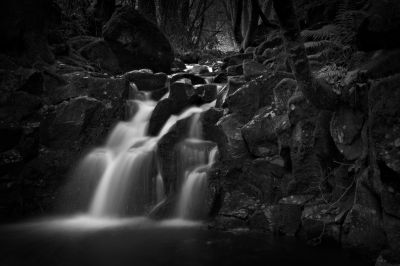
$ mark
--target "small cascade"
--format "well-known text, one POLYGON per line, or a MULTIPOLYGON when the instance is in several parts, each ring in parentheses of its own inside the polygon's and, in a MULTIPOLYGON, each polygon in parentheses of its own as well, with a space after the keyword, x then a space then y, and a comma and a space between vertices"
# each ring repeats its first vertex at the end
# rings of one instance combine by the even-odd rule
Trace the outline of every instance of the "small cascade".
MULTIPOLYGON (((88 212, 93 217, 116 217, 138 215, 143 215, 154 205, 161 202, 165 197, 163 179, 158 170, 158 164, 155 151, 159 139, 168 132, 177 121, 189 117, 194 117, 188 131, 193 141, 201 137, 201 128, 198 124, 201 112, 209 108, 210 104, 199 107, 191 107, 178 116, 171 116, 162 129, 157 137, 148 137, 146 133, 150 117, 157 103, 149 100, 142 101, 134 100, 128 102, 127 114, 132 119, 117 124, 110 134, 104 147, 93 150, 81 162, 74 176, 80 180, 87 179, 87 188, 83 188, 82 194, 88 197, 92 196, 88 212)), ((208 153, 202 150, 201 155, 193 154, 193 167, 199 165, 198 161, 203 162, 208 153)))
POLYGON ((119 216, 129 214, 139 214, 143 212, 147 205, 152 203, 153 199, 151 191, 157 171, 155 167, 155 153, 156 139, 152 138, 146 137, 146 131, 149 119, 155 105, 153 102, 147 101, 143 102, 135 101, 137 110, 135 115, 129 122, 120 122, 113 130, 108 139, 105 147, 113 156, 100 180, 98 185, 89 210, 90 214, 96 216, 119 216))
POLYGON ((177 215, 179 218, 192 220, 195 219, 200 219, 205 217, 206 213, 207 181, 207 172, 215 161, 216 156, 217 152, 217 147, 215 147, 210 151, 207 164, 199 166, 192 171, 187 173, 184 180, 179 198, 177 211, 177 215))
POLYGON ((177 208, 177 218, 193 220, 200 219, 205 216, 205 204, 207 188, 207 170, 209 169, 215 158, 216 148, 214 144, 208 141, 202 140, 202 125, 200 119, 200 114, 194 114, 191 119, 187 138, 179 144, 178 166, 178 181, 181 185, 181 188, 177 208))

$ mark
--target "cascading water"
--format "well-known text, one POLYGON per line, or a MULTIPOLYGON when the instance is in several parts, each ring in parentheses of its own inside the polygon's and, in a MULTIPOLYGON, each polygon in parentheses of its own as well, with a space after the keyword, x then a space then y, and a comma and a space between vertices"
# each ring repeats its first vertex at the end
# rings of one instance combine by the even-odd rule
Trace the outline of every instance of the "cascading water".
MULTIPOLYGON (((157 142, 177 121, 191 116, 194 118, 189 130, 189 135, 192 140, 201 138, 201 127, 197 124, 201 112, 209 108, 211 104, 200 107, 193 107, 188 109, 179 116, 172 116, 166 123, 158 136, 154 137, 145 136, 150 117, 155 106, 155 102, 149 100, 141 101, 135 100, 129 102, 129 113, 132 117, 131 121, 118 123, 110 134, 104 147, 96 149, 83 159, 75 176, 88 176, 97 183, 88 211, 91 216, 98 217, 116 217, 132 215, 142 215, 152 206, 164 198, 164 186, 162 177, 158 172, 156 153, 157 142)), ((198 160, 194 159, 193 166, 199 166, 198 160)), ((206 154, 203 150, 201 158, 206 158, 206 154)))
POLYGON ((217 152, 217 147, 214 147, 210 152, 207 164, 199 166, 191 172, 187 173, 185 178, 179 198, 177 212, 177 217, 184 219, 194 219, 201 218, 205 216, 205 204, 207 189, 207 172, 215 161, 216 156, 217 152))
POLYGON ((179 165, 178 180, 180 180, 181 187, 178 201, 176 214, 178 218, 193 220, 203 218, 205 213, 205 203, 207 188, 207 171, 214 161, 217 149, 213 143, 202 140, 202 125, 200 119, 200 114, 195 114, 191 119, 190 125, 187 138, 179 144, 179 165))
POLYGON ((155 163, 155 157, 154 150, 156 143, 156 138, 150 138, 145 136, 146 131, 149 119, 155 105, 152 101, 139 102, 135 100, 137 111, 136 115, 128 122, 120 122, 111 133, 107 141, 105 148, 112 154, 112 158, 107 165, 98 185, 89 210, 90 214, 96 216, 118 216, 126 214, 137 214, 143 212, 146 204, 150 204, 153 198, 151 197, 152 181, 158 170, 154 167, 155 163))

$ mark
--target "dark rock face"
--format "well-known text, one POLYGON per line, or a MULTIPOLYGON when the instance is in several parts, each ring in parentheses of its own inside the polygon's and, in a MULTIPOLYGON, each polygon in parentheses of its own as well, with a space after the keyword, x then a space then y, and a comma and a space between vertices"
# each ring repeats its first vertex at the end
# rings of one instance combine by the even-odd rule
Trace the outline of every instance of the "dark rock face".
POLYGON ((132 8, 125 7, 116 10, 112 17, 103 28, 103 36, 105 40, 118 59, 120 68, 124 71, 129 71, 135 69, 149 68, 156 72, 169 72, 174 58, 173 51, 169 42, 166 38, 154 24, 146 19, 132 8))
POLYGON ((241 131, 244 139, 250 151, 253 155, 257 157, 261 157, 272 156, 278 154, 277 138, 275 134, 275 122, 271 115, 271 108, 266 107, 259 112, 259 114, 255 115, 251 121, 242 127, 241 131))
POLYGON ((118 59, 107 43, 104 40, 100 39, 89 43, 82 47, 79 51, 82 56, 91 62, 99 66, 103 70, 109 73, 115 74, 121 72, 119 65, 118 59))
POLYGON ((364 117, 362 113, 358 111, 349 109, 341 108, 334 115, 331 122, 331 134, 336 145, 339 151, 344 155, 347 160, 353 160, 360 157, 363 151, 364 146, 361 137, 361 132, 364 122, 364 117))
POLYGON ((1 220, 13 219, 23 215, 27 216, 43 212, 49 213, 54 210, 59 194, 59 189, 65 181, 71 167, 76 161, 89 148, 102 144, 113 125, 119 120, 124 119, 125 113, 125 100, 135 97, 136 93, 125 78, 112 78, 106 75, 97 73, 78 72, 63 74, 53 72, 49 69, 25 69, 21 68, 16 70, 1 70, 2 79, 2 92, 0 112, 1 116, 0 132, 5 144, 0 146, 0 190, 1 198, 0 214, 1 220))
POLYGON ((176 107, 173 101, 169 98, 168 98, 160 101, 159 101, 154 110, 151 116, 149 123, 148 134, 152 136, 156 136, 160 131, 171 115, 176 113, 177 112, 176 107))

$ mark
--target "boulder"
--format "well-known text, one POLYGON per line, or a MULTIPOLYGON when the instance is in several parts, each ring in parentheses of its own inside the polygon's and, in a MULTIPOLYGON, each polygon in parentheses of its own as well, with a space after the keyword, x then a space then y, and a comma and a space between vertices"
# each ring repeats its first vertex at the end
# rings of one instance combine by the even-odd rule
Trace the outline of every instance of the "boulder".
POLYGON ((158 102, 151 115, 149 122, 148 132, 147 133, 151 136, 156 136, 161 130, 164 125, 172 114, 176 113, 176 108, 173 101, 169 97, 158 102))
POLYGON ((300 228, 301 222, 302 209, 302 205, 298 204, 288 204, 284 203, 282 204, 272 205, 266 208, 265 214, 267 218, 270 222, 270 230, 275 233, 290 236, 295 236, 300 228))
POLYGON ((108 44, 108 43, 101 39, 92 42, 87 44, 80 49, 79 53, 90 62, 95 65, 99 67, 104 71, 112 74, 116 74, 121 72, 118 59, 108 44))
POLYGON ((206 81, 202 77, 189 73, 178 73, 173 75, 172 74, 170 82, 171 84, 181 79, 188 79, 190 80, 192 85, 206 84, 206 81))
POLYGON ((209 69, 208 67, 204 65, 200 65, 196 64, 197 65, 193 65, 189 72, 190 73, 197 75, 207 74, 210 73, 209 69))
POLYGON ((192 102, 199 102, 199 104, 209 103, 215 100, 217 95, 217 85, 215 84, 207 84, 205 85, 195 85, 194 88, 195 95, 197 99, 198 100, 192 100, 192 102))
POLYGON ((227 81, 227 74, 223 72, 221 73, 220 73, 216 76, 214 77, 213 82, 214 83, 226 83, 227 81))
POLYGON ((236 65, 228 66, 226 70, 227 76, 238 76, 243 74, 243 65, 241 64, 236 65))
POLYGON ((259 157, 270 157, 278 154, 278 147, 277 138, 275 134, 275 123, 273 118, 274 116, 271 107, 265 107, 258 112, 248 123, 241 128, 242 135, 250 151, 254 156, 259 157))
POLYGON ((244 124, 238 118, 236 114, 228 114, 230 115, 223 116, 216 124, 219 131, 216 137, 219 138, 216 140, 221 156, 221 160, 232 164, 238 167, 243 164, 243 160, 249 157, 249 153, 245 142, 241 133, 241 128, 244 124))
POLYGON ((339 110, 334 113, 331 123, 330 129, 331 135, 339 151, 344 155, 346 159, 350 160, 354 160, 360 157, 363 151, 364 146, 363 142, 361 138, 361 131, 363 127, 365 119, 363 114, 359 111, 344 107, 340 107, 339 110))
POLYGON ((174 103, 177 109, 182 109, 190 104, 190 100, 195 94, 194 87, 190 84, 178 82, 175 82, 171 84, 170 89, 170 93, 168 98, 172 100, 174 103))
POLYGON ((129 81, 135 83, 135 84, 140 91, 155 91, 164 88, 166 85, 167 79, 167 75, 163 73, 157 73, 155 74, 142 71, 138 70, 134 70, 124 74, 123 77, 129 81))
POLYGON ((294 79, 286 78, 284 79, 283 79, 277 84, 273 90, 274 94, 274 98, 275 110, 278 115, 279 115, 283 114, 287 112, 287 104, 289 100, 296 90, 297 86, 297 82, 294 79))
POLYGON ((131 7, 121 7, 115 11, 110 20, 103 26, 103 37, 117 57, 120 67, 124 72, 139 69, 147 68, 151 69, 155 72, 169 72, 174 58, 173 51, 168 40, 157 27, 157 26, 145 18, 137 11, 131 7))
POLYGON ((45 120, 41 126, 41 141, 47 146, 52 148, 61 149, 65 147, 74 148, 81 144, 81 139, 89 121, 93 118, 94 114, 100 110, 104 106, 101 102, 93 98, 85 96, 75 98, 70 101, 66 101, 57 106, 54 111, 48 113, 45 120))
POLYGON ((266 73, 267 69, 264 65, 253 60, 244 60, 243 65, 243 74, 246 80, 249 80, 255 77, 262 75, 266 73))

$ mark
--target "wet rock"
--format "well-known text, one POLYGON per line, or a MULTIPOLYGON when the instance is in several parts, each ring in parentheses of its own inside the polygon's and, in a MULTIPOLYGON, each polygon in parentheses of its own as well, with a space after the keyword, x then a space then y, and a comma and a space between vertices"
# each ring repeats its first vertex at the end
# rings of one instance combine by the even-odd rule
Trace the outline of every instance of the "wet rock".
POLYGON ((220 73, 216 76, 215 77, 213 80, 213 83, 226 83, 227 81, 227 74, 223 72, 224 73, 220 73))
POLYGON ((340 241, 341 226, 348 211, 348 208, 333 208, 328 205, 322 204, 320 205, 314 205, 306 206, 302 214, 302 224, 301 233, 305 239, 309 243, 313 245, 318 245, 324 242, 330 242, 339 243, 340 241))
POLYGON ((226 98, 228 94, 228 86, 226 85, 220 89, 217 95, 215 107, 220 108, 222 108, 226 99, 226 98))
POLYGON ((275 123, 273 119, 274 115, 270 107, 265 107, 254 116, 251 121, 242 127, 241 130, 243 137, 250 151, 253 155, 257 157, 261 157, 272 156, 278 154, 277 138, 275 134, 275 123))
POLYGON ((210 72, 207 66, 203 65, 193 65, 191 70, 188 72, 196 75, 206 74, 210 73, 210 72))
POLYGON ((245 191, 245 188, 242 188, 224 193, 223 205, 219 212, 219 216, 228 217, 234 218, 242 221, 246 221, 256 210, 258 207, 258 203, 256 197, 245 191))
POLYGON ((266 205, 277 204, 279 200, 284 194, 281 182, 286 173, 287 173, 283 166, 280 162, 279 158, 259 158, 247 163, 246 163, 242 169, 243 172, 240 178, 252 187, 254 191, 257 191, 257 197, 262 204, 266 205))
POLYGON ((243 74, 246 80, 250 80, 250 79, 264 74, 267 70, 265 66, 264 65, 253 60, 244 60, 243 65, 243 74))
POLYGON ((294 236, 298 231, 300 227, 301 223, 302 205, 296 204, 276 204, 278 205, 273 205, 266 208, 265 213, 266 216, 270 222, 270 228, 272 232, 289 236, 294 236))
POLYGON ((242 136, 241 131, 242 124, 235 114, 230 114, 223 117, 218 121, 217 125, 219 132, 217 142, 221 156, 221 160, 231 162, 237 162, 239 167, 243 162, 243 160, 249 156, 246 144, 242 136))
POLYGON ((237 65, 234 65, 227 67, 226 72, 228 76, 238 76, 243 74, 243 65, 241 64, 237 65))
POLYGON ((145 18, 137 11, 133 8, 129 7, 123 7, 116 10, 109 21, 103 26, 103 36, 113 52, 117 56, 120 68, 125 72, 137 69, 149 68, 156 72, 169 72, 174 58, 173 51, 168 40, 155 25, 145 18))
POLYGON ((168 87, 166 87, 156 90, 152 91, 151 94, 151 99, 156 100, 154 101, 158 101, 162 99, 169 91, 168 87))
POLYGON ((127 79, 121 78, 115 78, 104 76, 96 77, 84 72, 75 72, 77 73, 64 74, 62 77, 66 85, 62 86, 58 86, 47 92, 50 103, 56 104, 69 99, 81 96, 87 96, 107 101, 109 104, 118 103, 130 97, 134 98, 134 95, 129 95, 132 90, 127 79))
POLYGON ((192 85, 206 84, 206 81, 202 77, 189 73, 178 73, 173 75, 172 74, 170 82, 171 84, 181 79, 188 79, 190 80, 192 85))
POLYGON ((223 110, 221 109, 215 108, 211 108, 206 111, 204 111, 201 115, 200 121, 202 126, 203 132, 203 137, 204 139, 212 141, 217 142, 218 138, 218 135, 220 132, 216 125, 217 123, 223 115, 223 110))
POLYGON ((231 93, 230 90, 226 100, 226 104, 230 111, 230 112, 239 114, 244 122, 248 122, 250 118, 254 116, 258 109, 263 106, 271 106, 274 100, 273 89, 282 78, 288 77, 292 76, 290 74, 278 72, 279 73, 269 74, 259 77, 245 84, 235 91, 231 93))
POLYGON ((253 53, 245 53, 243 54, 238 54, 227 57, 223 59, 224 64, 226 67, 236 65, 241 65, 245 59, 253 59, 253 53))
POLYGON ((100 39, 83 46, 78 52, 85 58, 95 65, 101 68, 102 70, 112 74, 116 74, 121 72, 118 59, 108 44, 104 40, 100 39))
POLYGON ((297 83, 294 79, 286 78, 284 79, 283 79, 277 84, 273 90, 274 92, 274 100, 276 112, 279 115, 285 113, 287 110, 287 104, 289 100, 295 91, 297 87, 297 83))
POLYGON ((129 81, 135 83, 135 84, 140 91, 153 91, 161 89, 165 87, 167 80, 167 75, 163 73, 156 73, 156 74, 144 72, 139 70, 135 70, 124 74, 123 77, 129 81))
POLYGON ((64 102, 57 106, 53 113, 49 114, 41 127, 41 138, 43 143, 49 147, 61 149, 65 147, 75 147, 80 144, 81 137, 84 132, 88 122, 92 119, 94 113, 99 111, 103 106, 101 102, 93 98, 83 96, 75 98, 68 102, 64 102))
POLYGON ((321 166, 320 161, 314 148, 314 134, 316 126, 315 120, 312 116, 308 119, 302 120, 295 124, 292 132, 290 150, 290 154, 292 165, 293 180, 289 184, 288 190, 290 194, 316 194, 320 193, 320 188, 314 184, 320 184, 322 178, 321 173, 321 166))
POLYGON ((363 143, 361 139, 361 132, 364 122, 364 118, 363 114, 359 111, 348 108, 343 107, 334 113, 331 123, 330 132, 331 130, 331 135, 339 151, 349 160, 354 160, 360 157, 363 151, 363 143))
POLYGON ((171 84, 170 89, 170 93, 168 98, 172 100, 176 106, 177 109, 181 109, 189 105, 190 99, 192 97, 195 95, 194 87, 190 84, 183 83, 179 82, 176 82, 171 84))
POLYGON ((247 82, 244 78, 243 76, 232 76, 228 77, 228 85, 227 83, 228 90, 227 94, 229 95, 233 93, 237 90, 247 82))
POLYGON ((205 85, 198 85, 194 86, 194 90, 196 97, 197 97, 200 104, 207 103, 209 103, 215 100, 217 95, 217 85, 213 84, 207 84, 205 85))
POLYGON ((158 102, 154 110, 153 111, 149 121, 148 134, 152 136, 157 136, 160 131, 166 122, 168 121, 169 117, 177 111, 174 102, 169 97, 158 102))

